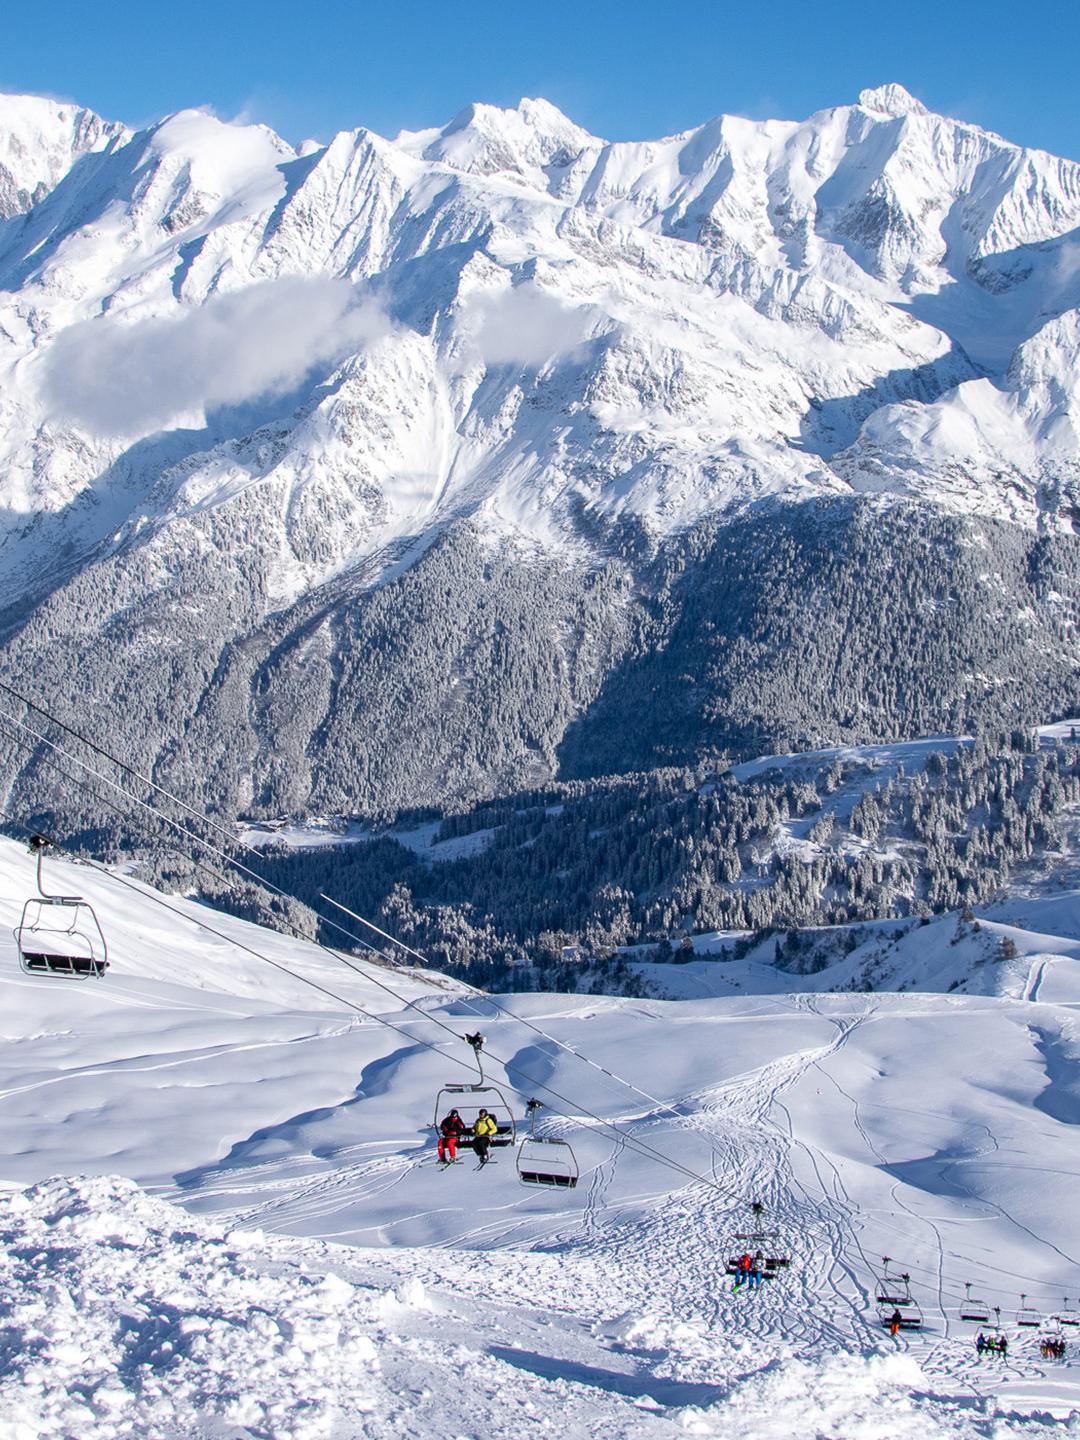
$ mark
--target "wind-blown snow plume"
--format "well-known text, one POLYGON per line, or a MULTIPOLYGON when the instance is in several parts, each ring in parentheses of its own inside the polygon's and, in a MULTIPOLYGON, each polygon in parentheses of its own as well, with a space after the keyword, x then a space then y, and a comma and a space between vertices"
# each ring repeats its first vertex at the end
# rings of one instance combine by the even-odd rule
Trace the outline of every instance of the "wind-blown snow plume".
POLYGON ((200 308, 175 317, 135 321, 109 316, 71 326, 62 332, 46 356, 43 387, 51 416, 100 435, 135 435, 166 427, 183 414, 287 392, 316 366, 334 363, 386 333, 390 326, 383 312, 343 279, 289 277, 209 299, 200 308))

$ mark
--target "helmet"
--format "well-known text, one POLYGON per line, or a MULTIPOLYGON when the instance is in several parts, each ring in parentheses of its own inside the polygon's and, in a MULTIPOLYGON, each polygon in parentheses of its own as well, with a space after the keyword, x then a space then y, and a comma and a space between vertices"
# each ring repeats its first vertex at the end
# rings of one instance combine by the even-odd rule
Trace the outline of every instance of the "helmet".
POLYGON ((450 1110, 450 1116, 458 1116, 459 1112, 456 1108, 450 1110))
POLYGON ((488 1111, 482 1107, 479 1111, 479 1116, 483 1117, 488 1115, 488 1111))

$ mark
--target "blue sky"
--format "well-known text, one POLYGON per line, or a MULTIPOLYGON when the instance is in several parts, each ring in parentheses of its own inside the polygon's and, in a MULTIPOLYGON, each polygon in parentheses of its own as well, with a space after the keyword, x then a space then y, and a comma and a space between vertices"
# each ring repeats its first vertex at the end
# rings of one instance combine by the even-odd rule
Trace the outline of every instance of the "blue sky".
POLYGON ((1052 0, 1037 6, 986 0, 908 0, 888 6, 839 0, 759 3, 613 3, 609 0, 549 0, 544 5, 451 3, 313 0, 305 7, 292 0, 191 0, 178 4, 50 0, 49 6, 8 6, 0 51, 0 88, 72 97, 112 118, 139 124, 186 105, 210 105, 226 119, 241 115, 267 122, 293 141, 363 124, 384 134, 442 123, 472 99, 507 105, 525 95, 543 95, 597 134, 614 139, 654 137, 690 127, 720 112, 798 119, 823 106, 852 101, 862 87, 897 79, 932 108, 996 129, 1011 139, 1080 159, 1080 107, 1077 103, 1076 58, 1080 41, 1080 5, 1052 0))

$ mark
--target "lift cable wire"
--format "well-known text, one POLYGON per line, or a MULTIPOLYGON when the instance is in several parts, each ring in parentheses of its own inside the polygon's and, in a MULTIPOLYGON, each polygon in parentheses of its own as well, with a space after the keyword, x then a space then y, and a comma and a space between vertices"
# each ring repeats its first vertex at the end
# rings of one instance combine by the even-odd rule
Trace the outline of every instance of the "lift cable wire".
MULTIPOLYGON (((658 1109, 669 1113, 681 1120, 686 1120, 685 1114, 670 1103, 652 1095, 569 1044, 552 1035, 530 1020, 511 1011, 489 992, 461 981, 477 997, 500 1013, 520 1024, 650 1103, 658 1109)), ((418 959, 429 969, 431 965, 422 954, 404 942, 389 934, 324 892, 320 892, 320 898, 418 959)), ((713 1137, 699 1131, 708 1141, 715 1154, 720 1153, 713 1143, 713 1137)), ((474 1003, 471 1007, 476 1014, 482 1013, 474 1003)))
MULTIPOLYGON (((727 1194, 712 1178, 705 1176, 667 1155, 616 1122, 604 1118, 586 1107, 579 1104, 550 1085, 525 1071, 518 1065, 489 1051, 490 1058, 503 1067, 508 1076, 515 1075, 526 1081, 529 1087, 553 1096, 563 1104, 570 1107, 570 1113, 554 1110, 565 1119, 573 1120, 575 1116, 586 1116, 602 1128, 612 1133, 626 1146, 672 1170, 680 1173, 695 1183, 703 1185, 721 1194, 727 1194)), ((329 995, 354 1013, 360 1014, 405 1036, 413 1043, 418 1043, 444 1059, 452 1060, 457 1065, 473 1073, 471 1063, 455 1055, 449 1054, 438 1046, 415 1035, 378 1014, 371 1012, 322 986, 301 976, 297 976, 291 971, 287 971, 294 977, 329 995)), ((391 988, 373 976, 359 969, 332 947, 320 946, 327 953, 384 990, 402 1005, 417 1011, 423 1021, 437 1025, 456 1041, 460 1041, 462 1037, 438 1017, 425 1011, 413 1001, 399 995, 391 988)), ((160 897, 115 874, 106 867, 83 857, 72 857, 81 858, 94 869, 170 910, 183 916, 183 912, 160 897)), ((15 722, 20 728, 29 730, 39 743, 44 742, 50 749, 66 755, 66 751, 20 722, 15 722)), ((251 948, 241 945, 241 947, 257 958, 262 959, 282 970, 287 968, 251 948)), ((292 924, 286 922, 294 934, 308 943, 318 944, 292 924)), ((22 748, 33 751, 34 747, 29 742, 8 734, 22 748)), ((146 809, 166 820, 170 818, 144 802, 138 802, 146 809)), ((198 924, 227 940, 232 938, 205 925, 200 917, 198 924)), ((80 788, 85 788, 73 776, 62 771, 70 781, 80 788)), ((91 769, 76 757, 71 756, 83 769, 91 769)), ((113 789, 118 789, 125 794, 129 793, 110 781, 113 789)), ((42 757, 54 764, 48 757, 42 757)), ((210 842, 199 841, 205 845, 210 842)), ((65 848, 57 844, 58 849, 65 848)))
MULTIPOLYGON (((195 844, 202 846, 220 857, 227 863, 284 899, 296 898, 186 825, 135 795, 67 749, 0 708, 0 717, 35 738, 37 742, 64 756, 138 807, 170 826, 195 844)), ((355 941, 370 953, 377 955, 389 965, 392 963, 384 953, 331 918, 318 915, 320 920, 355 941)), ((230 887, 236 885, 233 879, 209 867, 202 866, 210 873, 230 887)), ((94 797, 108 806, 130 822, 130 815, 98 794, 94 797)), ((118 761, 113 761, 123 769, 142 778, 118 761)), ((302 932, 297 932, 315 944, 321 943, 302 932)), ((199 861, 192 855, 193 864, 200 865, 199 861)), ((78 784, 69 773, 67 778, 78 784)))
MULTIPOLYGON (((174 793, 140 772, 8 684, 0 680, 0 690, 12 696, 97 754, 179 806, 190 815, 226 838, 231 845, 238 845, 249 854, 255 849, 237 837, 225 827, 213 821, 174 793)), ((525 1027, 646 1101, 651 1105, 684 1121, 685 1114, 667 1102, 651 1094, 530 1021, 511 1012, 487 992, 462 982, 471 991, 504 1015, 509 1016, 525 1027)), ((164 819, 187 838, 212 850, 229 864, 234 866, 280 897, 293 900, 297 899, 270 880, 172 818, 135 797, 130 796, 137 804, 164 819)), ((418 951, 320 891, 320 897, 385 940, 396 945, 419 961, 425 968, 432 969, 430 962, 418 951)), ((315 912, 322 923, 344 935, 371 953, 390 963, 390 958, 385 951, 373 945, 329 916, 315 912)), ((125 795, 131 794, 90 767, 85 767, 125 795)), ((717 1148, 710 1137, 705 1136, 715 1156, 717 1148)), ((22 723, 9 716, 17 724, 22 723)), ((39 736, 47 744, 52 743, 39 736)), ((29 727, 31 733, 38 734, 29 727)))

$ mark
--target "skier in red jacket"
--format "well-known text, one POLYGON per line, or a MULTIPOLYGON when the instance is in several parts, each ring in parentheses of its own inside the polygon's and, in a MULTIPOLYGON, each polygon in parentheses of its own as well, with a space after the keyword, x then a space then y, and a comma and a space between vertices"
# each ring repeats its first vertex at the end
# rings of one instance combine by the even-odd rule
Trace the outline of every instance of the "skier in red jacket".
POLYGON ((446 1164, 453 1163, 456 1159, 457 1146, 460 1138, 466 1128, 457 1110, 453 1108, 440 1123, 440 1136, 438 1142, 438 1158, 440 1162, 446 1164))

